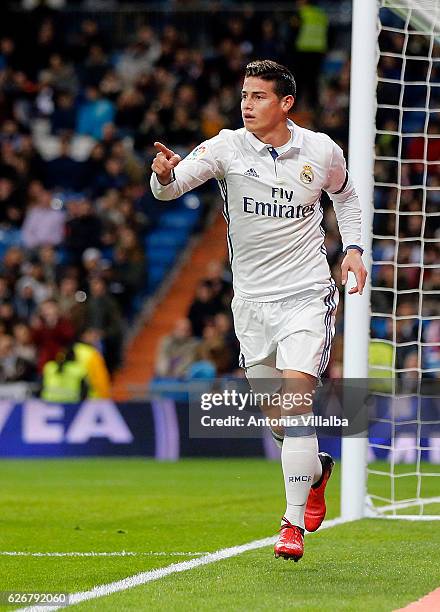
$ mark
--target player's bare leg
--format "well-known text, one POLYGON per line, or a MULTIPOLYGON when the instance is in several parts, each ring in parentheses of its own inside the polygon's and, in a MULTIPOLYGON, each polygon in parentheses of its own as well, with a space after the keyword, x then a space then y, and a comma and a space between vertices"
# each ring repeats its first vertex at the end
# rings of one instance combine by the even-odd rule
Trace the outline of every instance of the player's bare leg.
POLYGON ((276 369, 275 362, 275 355, 271 355, 260 364, 246 369, 246 375, 251 385, 253 392, 259 395, 258 403, 262 412, 273 424, 271 428, 271 432, 275 442, 281 449, 284 436, 284 427, 279 425, 281 413, 280 400, 282 388, 282 375, 281 371, 276 369))

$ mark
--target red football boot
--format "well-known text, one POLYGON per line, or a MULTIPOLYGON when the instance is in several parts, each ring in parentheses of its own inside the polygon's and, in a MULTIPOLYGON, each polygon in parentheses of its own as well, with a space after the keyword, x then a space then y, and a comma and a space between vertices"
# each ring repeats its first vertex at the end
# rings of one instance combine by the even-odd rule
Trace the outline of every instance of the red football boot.
POLYGON ((320 479, 311 488, 308 497, 304 517, 305 527, 308 532, 314 532, 319 528, 325 518, 326 510, 325 496, 324 495, 326 486, 332 472, 334 465, 334 460, 330 455, 324 452, 322 452, 318 455, 322 465, 322 474, 320 479))
POLYGON ((303 556, 304 550, 304 537, 303 539, 304 530, 291 524, 285 517, 282 518, 283 523, 280 528, 280 534, 274 548, 274 554, 276 558, 282 557, 285 559, 293 559, 296 563, 303 556))

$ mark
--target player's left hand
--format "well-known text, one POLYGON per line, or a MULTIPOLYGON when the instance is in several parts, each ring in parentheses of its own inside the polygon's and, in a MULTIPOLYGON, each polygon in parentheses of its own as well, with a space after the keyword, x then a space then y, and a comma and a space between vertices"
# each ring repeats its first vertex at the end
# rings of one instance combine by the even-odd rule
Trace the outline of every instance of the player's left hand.
POLYGON ((356 286, 351 288, 348 292, 350 294, 358 293, 362 295, 368 273, 363 263, 361 253, 355 249, 348 249, 341 265, 341 271, 342 285, 346 285, 348 278, 348 272, 350 271, 354 273, 356 280, 356 286))

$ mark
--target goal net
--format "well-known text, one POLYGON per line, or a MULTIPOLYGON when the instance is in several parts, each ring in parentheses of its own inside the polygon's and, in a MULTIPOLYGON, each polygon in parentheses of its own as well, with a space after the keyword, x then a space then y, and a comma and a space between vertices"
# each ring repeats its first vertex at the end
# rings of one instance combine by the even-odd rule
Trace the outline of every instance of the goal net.
POLYGON ((440 0, 381 0, 378 7, 377 70, 374 184, 374 209, 372 235, 371 299, 369 360, 370 376, 384 378, 384 383, 375 390, 375 401, 369 439, 367 478, 367 515, 380 517, 419 519, 440 518, 440 302, 440 0))

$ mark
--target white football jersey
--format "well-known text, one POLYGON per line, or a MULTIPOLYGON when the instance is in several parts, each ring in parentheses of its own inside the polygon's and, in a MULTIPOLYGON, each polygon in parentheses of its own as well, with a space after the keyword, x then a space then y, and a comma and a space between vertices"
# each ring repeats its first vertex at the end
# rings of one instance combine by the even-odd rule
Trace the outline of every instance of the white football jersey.
POLYGON ((227 224, 227 238, 233 277, 234 293, 243 299, 254 301, 276 301, 299 293, 321 291, 330 285, 330 274, 324 243, 324 231, 321 225, 323 216, 320 200, 322 190, 327 191, 333 202, 344 249, 351 245, 360 245, 361 233, 360 229, 361 217, 359 201, 347 173, 342 149, 325 134, 314 132, 298 126, 289 120, 290 141, 275 150, 269 145, 262 142, 244 128, 236 130, 223 130, 216 136, 202 143, 176 166, 172 182, 164 186, 159 183, 154 172, 151 178, 151 189, 156 198, 163 200, 174 199, 212 178, 217 179, 224 202, 224 214, 227 224))

